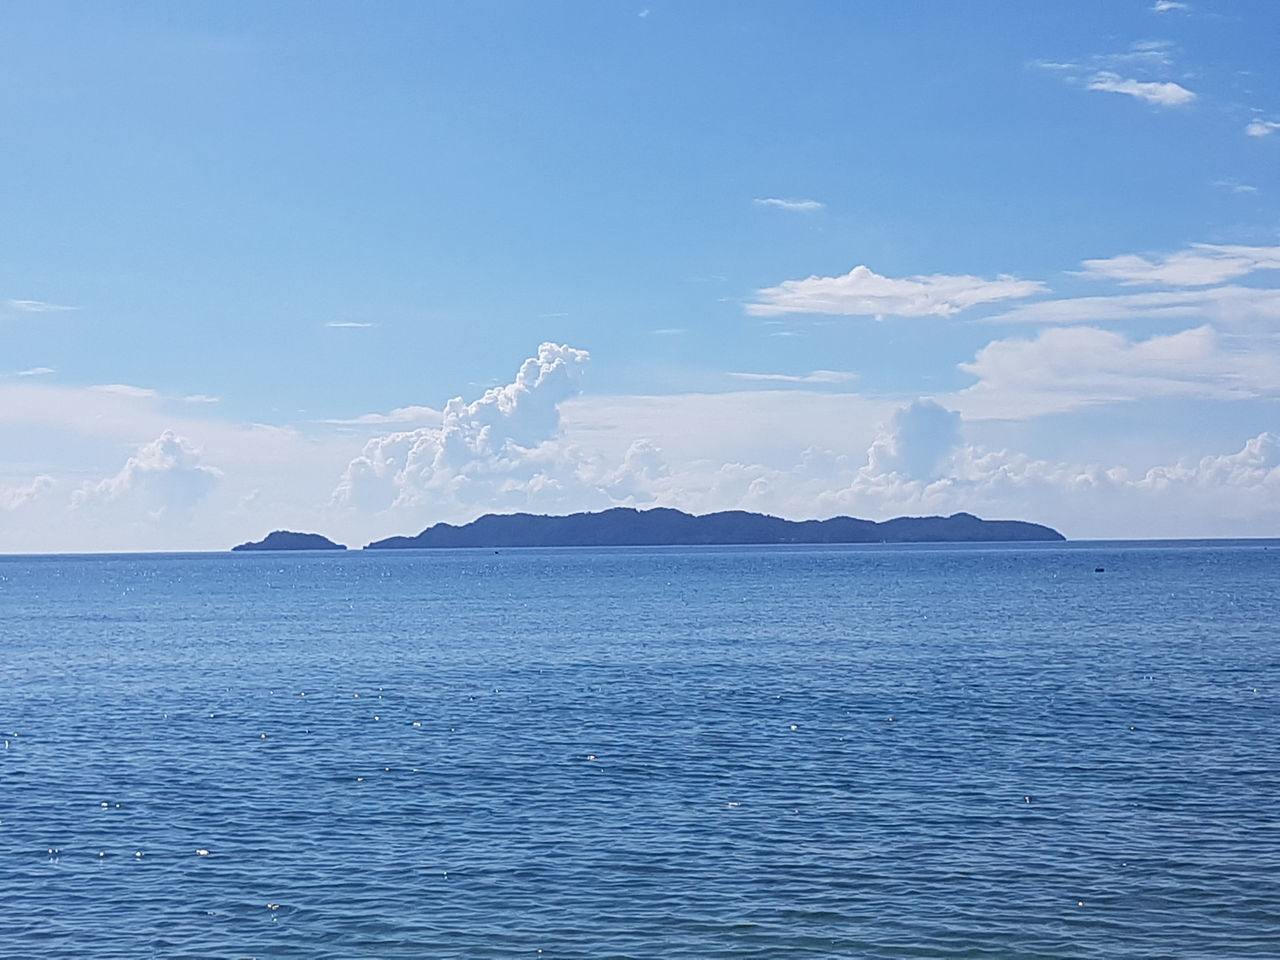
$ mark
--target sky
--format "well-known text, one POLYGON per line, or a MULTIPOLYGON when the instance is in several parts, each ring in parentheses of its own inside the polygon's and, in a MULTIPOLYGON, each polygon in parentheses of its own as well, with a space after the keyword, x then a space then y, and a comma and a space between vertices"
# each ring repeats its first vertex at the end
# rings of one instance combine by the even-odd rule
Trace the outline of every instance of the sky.
POLYGON ((351 545, 495 512, 560 513, 620 506, 753 510, 793 518, 970 513, 1048 523, 1072 538, 1280 536, 1280 4, 1097 0, 1072 3, 668 2, 79 2, 8 0, 0 19, 0 553, 220 549, 280 528, 320 532, 351 545))

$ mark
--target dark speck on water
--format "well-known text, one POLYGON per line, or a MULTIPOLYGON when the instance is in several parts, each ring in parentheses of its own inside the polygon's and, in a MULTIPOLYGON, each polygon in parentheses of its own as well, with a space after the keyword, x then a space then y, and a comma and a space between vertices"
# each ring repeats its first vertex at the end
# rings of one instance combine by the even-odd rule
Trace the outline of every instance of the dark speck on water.
POLYGON ((1244 543, 478 550, 0 558, 4 668, 0 714, 0 956, 18 958, 547 958, 1280 957, 1280 655, 1280 554, 1244 543), (1086 556, 1115 571, 1102 582, 1079 576, 1086 556))

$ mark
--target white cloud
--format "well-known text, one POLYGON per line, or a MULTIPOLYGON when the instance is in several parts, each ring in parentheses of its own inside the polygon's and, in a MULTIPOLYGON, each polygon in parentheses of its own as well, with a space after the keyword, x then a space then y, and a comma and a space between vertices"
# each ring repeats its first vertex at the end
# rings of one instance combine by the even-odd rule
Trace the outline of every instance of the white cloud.
POLYGON ((884 425, 869 449, 866 471, 870 476, 894 474, 913 480, 932 480, 942 475, 953 452, 960 442, 960 415, 929 399, 920 399, 895 411, 888 423, 884 425))
POLYGON ((1232 178, 1224 179, 1213 181, 1211 185, 1216 188, 1228 191, 1235 194, 1254 194, 1258 193, 1258 187, 1251 185, 1242 183, 1232 178))
POLYGON ((1130 96, 1158 106, 1182 106, 1190 103, 1196 99, 1196 94, 1176 83, 1168 81, 1142 81, 1130 78, 1122 78, 1117 74, 1107 71, 1095 73, 1086 86, 1090 90, 1118 93, 1130 96))
POLYGON ((1152 259, 1134 254, 1127 254, 1104 259, 1091 259, 1083 262, 1085 275, 1115 280, 1125 284, 1161 284, 1173 286, 1199 286, 1215 284, 1262 270, 1280 270, 1280 246, 1213 245, 1200 243, 1190 245, 1190 249, 1152 259))
POLYGON ((41 366, 19 371, 15 375, 19 377, 33 377, 50 375, 56 372, 53 368, 41 366))
POLYGON ((1245 132, 1248 136, 1255 137, 1265 137, 1280 129, 1280 121, 1253 120, 1245 127, 1245 132))
POLYGON ((468 502, 504 493, 516 494, 521 484, 555 481, 540 469, 536 449, 560 433, 559 403, 577 392, 579 379, 589 359, 588 352, 546 342, 539 347, 537 357, 525 360, 512 383, 489 389, 480 399, 468 404, 460 398, 451 399, 443 411, 440 426, 393 434, 368 441, 361 455, 350 462, 332 498, 337 505, 374 509, 448 501, 468 502))
POLYGON ((995 341, 980 349, 972 362, 957 365, 962 370, 979 381, 949 399, 968 419, 989 418, 1017 420, 1090 406, 1152 398, 1187 397, 1214 400, 1233 400, 1280 396, 1280 356, 1268 349, 1226 347, 1212 327, 1204 326, 1169 335, 1131 341, 1121 334, 1089 327, 1056 328, 1043 331, 1034 339, 1013 338, 995 341))
POLYGON ((810 213, 821 211, 825 209, 825 204, 811 199, 801 200, 790 200, 778 198, 756 198, 752 202, 759 206, 771 207, 791 212, 810 213))
POLYGON ((89 389, 99 392, 119 396, 140 399, 149 399, 156 398, 160 395, 154 390, 127 384, 105 384, 93 386, 89 389))
POLYGON ((341 321, 331 321, 324 324, 330 328, 359 329, 371 328, 377 326, 375 323, 369 322, 341 321))
POLYGON ((48 303, 36 300, 16 299, 10 299, 6 301, 6 306, 14 311, 36 313, 73 311, 76 307, 48 303))
POLYGON ((870 316, 948 316, 978 304, 1029 296, 1044 291, 1043 283, 1002 275, 993 280, 967 275, 938 275, 891 278, 878 274, 861 264, 843 276, 833 277, 810 276, 806 279, 785 281, 779 285, 757 291, 757 300, 746 307, 747 313, 756 316, 773 316, 797 313, 870 316))
POLYGON ((1179 0, 1156 0, 1150 10, 1157 12, 1186 11, 1190 9, 1190 5, 1184 2, 1179 2, 1179 0))
POLYGON ((1017 307, 1005 313, 987 318, 992 323, 1077 324, 1136 319, 1165 320, 1207 320, 1234 327, 1271 329, 1280 321, 1280 290, 1227 285, 1202 289, 1186 289, 1118 295, 1049 300, 1017 307))
POLYGON ((195 404, 213 404, 221 402, 219 397, 202 394, 191 394, 181 398, 184 403, 195 404))
POLYGON ((117 503, 126 503, 154 519, 188 510, 211 491, 221 476, 221 470, 202 464, 200 451, 187 439, 167 430, 153 441, 142 445, 119 472, 96 483, 85 484, 73 494, 72 505, 79 507, 117 503))
POLYGON ((30 482, 14 487, 0 487, 0 509, 14 511, 38 500, 53 490, 56 484, 53 477, 44 474, 34 477, 30 482))
POLYGON ((730 372, 729 376, 737 379, 761 382, 775 382, 801 384, 828 384, 847 383, 857 379, 857 374, 852 372, 828 370, 815 370, 808 374, 802 375, 792 375, 773 373, 730 372))
POLYGON ((658 328, 650 331, 651 334, 659 336, 677 336, 687 333, 687 328, 658 328))
POLYGON ((1038 460, 1006 451, 991 451, 972 445, 956 446, 947 464, 948 474, 933 481, 908 480, 896 475, 872 476, 863 471, 849 487, 824 497, 827 502, 863 505, 863 512, 882 516, 906 513, 969 511, 988 517, 1016 517, 1048 523, 1075 537, 1110 538, 1169 536, 1261 536, 1280 532, 1280 438, 1266 431, 1247 440, 1237 452, 1154 466, 1136 473, 1119 467, 1038 460))
POLYGON ((364 414, 353 418, 335 419, 328 419, 319 422, 336 425, 382 425, 439 422, 443 411, 425 406, 407 406, 394 409, 387 414, 373 413, 364 414))

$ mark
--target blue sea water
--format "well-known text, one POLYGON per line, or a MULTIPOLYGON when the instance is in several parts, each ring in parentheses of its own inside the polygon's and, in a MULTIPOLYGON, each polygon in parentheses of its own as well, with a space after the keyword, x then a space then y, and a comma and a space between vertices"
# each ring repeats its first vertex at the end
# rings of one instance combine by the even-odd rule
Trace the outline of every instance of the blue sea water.
POLYGON ((542 550, 0 558, 0 956, 7 958, 697 958, 1280 957, 1280 543, 1231 543, 542 550))

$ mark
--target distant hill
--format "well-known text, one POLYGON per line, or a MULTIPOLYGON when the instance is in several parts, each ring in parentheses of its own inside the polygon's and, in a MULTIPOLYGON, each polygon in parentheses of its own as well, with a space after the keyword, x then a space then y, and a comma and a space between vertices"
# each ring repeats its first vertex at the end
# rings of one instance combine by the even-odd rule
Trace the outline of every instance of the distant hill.
POLYGON ((819 544, 943 542, 1062 541, 1065 537, 1047 526, 1021 521, 986 521, 964 512, 945 517, 903 517, 880 522, 844 517, 825 520, 794 521, 743 511, 730 511, 696 516, 672 509, 616 508, 597 513, 579 513, 566 516, 546 516, 526 514, 487 515, 460 527, 441 522, 412 537, 392 537, 367 544, 367 549, 481 547, 771 544, 819 544))
POLYGON ((318 534, 278 530, 269 534, 261 541, 243 543, 230 548, 234 551, 333 550, 347 550, 346 546, 334 542, 318 534))

